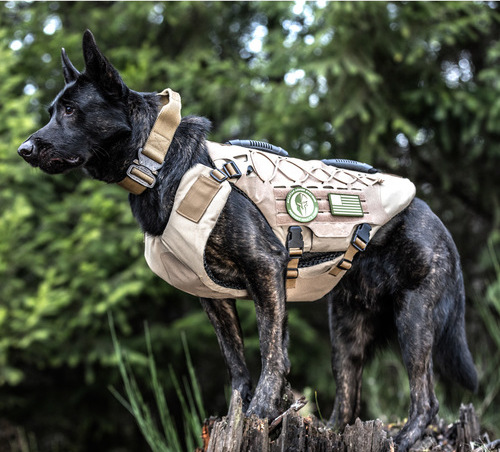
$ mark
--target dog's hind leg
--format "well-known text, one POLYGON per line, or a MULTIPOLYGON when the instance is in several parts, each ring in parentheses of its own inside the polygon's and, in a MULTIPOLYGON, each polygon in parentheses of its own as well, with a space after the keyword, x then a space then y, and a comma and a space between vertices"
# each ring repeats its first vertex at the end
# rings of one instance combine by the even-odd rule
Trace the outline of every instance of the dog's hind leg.
POLYGON ((245 361, 243 337, 234 299, 214 299, 200 298, 201 304, 213 326, 230 376, 232 390, 238 390, 242 398, 244 411, 248 408, 251 398, 251 381, 250 374, 245 361))
POLYGON ((249 282, 252 296, 255 304, 260 345, 262 367, 259 381, 249 408, 246 414, 255 414, 262 418, 274 419, 292 404, 292 393, 286 379, 289 369, 287 346, 288 339, 284 276, 286 262, 282 265, 276 265, 272 262, 267 262, 268 265, 263 264, 249 282), (259 281, 259 277, 266 279, 259 281))
POLYGON ((425 294, 418 290, 406 293, 404 297, 405 301, 399 305, 401 309, 396 312, 395 317, 403 360, 409 376, 410 394, 410 407, 408 421, 395 439, 398 446, 398 452, 405 452, 421 437, 425 430, 439 410, 439 404, 434 392, 432 350, 434 337, 432 313, 428 302, 423 302, 425 294))
POLYGON ((336 393, 333 411, 328 424, 340 432, 347 424, 354 422, 360 411, 362 376, 363 368, 369 356, 370 348, 374 338, 373 323, 369 312, 361 306, 357 306, 356 300, 352 299, 348 294, 337 291, 334 298, 332 294, 328 295, 329 323, 332 348, 332 368, 336 384, 336 393))

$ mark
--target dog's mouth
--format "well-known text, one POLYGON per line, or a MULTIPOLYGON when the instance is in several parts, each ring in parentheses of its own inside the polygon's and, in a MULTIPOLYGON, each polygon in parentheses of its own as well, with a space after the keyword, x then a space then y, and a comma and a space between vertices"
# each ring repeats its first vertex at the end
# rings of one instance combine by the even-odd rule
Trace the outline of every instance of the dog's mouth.
POLYGON ((62 173, 78 167, 84 165, 84 159, 80 156, 70 156, 50 155, 50 153, 46 151, 42 151, 39 158, 38 165, 40 169, 50 174, 62 173))

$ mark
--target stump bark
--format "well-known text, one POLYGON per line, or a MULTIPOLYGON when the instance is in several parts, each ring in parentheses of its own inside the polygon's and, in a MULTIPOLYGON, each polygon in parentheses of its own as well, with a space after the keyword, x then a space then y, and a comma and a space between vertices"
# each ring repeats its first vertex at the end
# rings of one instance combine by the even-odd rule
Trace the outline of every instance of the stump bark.
MULTIPOLYGON (((337 433, 327 428, 314 417, 302 417, 291 408, 277 421, 270 425, 266 419, 260 419, 256 416, 246 417, 242 410, 242 401, 238 392, 233 392, 228 415, 218 419, 211 418, 204 424, 204 446, 196 451, 198 452, 332 452, 393 452, 397 450, 391 436, 397 433, 398 429, 389 429, 379 420, 361 422, 360 418, 352 425, 346 427, 343 433, 337 433)), ((480 435, 479 423, 472 404, 460 408, 460 420, 450 425, 445 425, 444 421, 438 419, 428 428, 424 437, 411 448, 409 452, 465 452, 474 451, 480 435)))

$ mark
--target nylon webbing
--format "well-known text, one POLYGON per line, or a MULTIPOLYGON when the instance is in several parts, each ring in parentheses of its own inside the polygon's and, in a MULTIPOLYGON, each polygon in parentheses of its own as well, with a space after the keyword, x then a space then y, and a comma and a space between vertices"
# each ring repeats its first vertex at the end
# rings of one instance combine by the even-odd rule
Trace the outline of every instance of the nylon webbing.
POLYGON ((344 255, 342 260, 335 267, 330 270, 329 275, 337 276, 351 268, 354 257, 359 251, 363 252, 366 248, 367 245, 370 240, 370 232, 372 229, 371 225, 365 223, 358 226, 354 234, 350 244, 344 255))
POLYGON ((145 188, 151 188, 155 185, 157 172, 162 166, 176 130, 181 120, 181 99, 178 93, 168 88, 158 94, 163 105, 147 140, 143 148, 138 151, 138 158, 130 166, 127 170, 127 176, 117 184, 132 193, 138 195, 144 192, 145 188))
POLYGON ((143 154, 160 164, 164 161, 176 130, 181 120, 181 99, 179 94, 169 88, 158 94, 161 98, 164 105, 161 110, 154 125, 143 149, 143 154))

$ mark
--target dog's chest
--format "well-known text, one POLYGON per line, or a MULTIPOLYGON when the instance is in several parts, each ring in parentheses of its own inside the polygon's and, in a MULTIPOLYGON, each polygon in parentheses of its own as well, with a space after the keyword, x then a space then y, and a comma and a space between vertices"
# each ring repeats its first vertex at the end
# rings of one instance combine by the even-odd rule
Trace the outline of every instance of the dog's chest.
MULTIPOLYGON (((209 154, 219 171, 200 165, 189 170, 184 177, 177 192, 171 217, 162 237, 146 236, 146 260, 153 271, 172 285, 194 295, 213 298, 247 298, 248 294, 242 289, 227 287, 213 280, 207 271, 204 261, 204 251, 209 236, 226 202, 233 185, 246 194, 263 214, 277 237, 286 246, 290 248, 290 227, 302 234, 301 253, 319 253, 348 252, 354 234, 360 225, 369 225, 371 238, 380 227, 408 205, 414 197, 415 187, 406 179, 382 173, 369 174, 346 170, 327 165, 320 161, 305 161, 240 147, 208 142, 209 154)), ((345 273, 345 270, 333 271, 344 256, 318 261, 312 265, 304 266, 297 260, 298 277, 291 284, 287 284, 287 301, 312 301, 320 298, 331 290, 345 273)))

